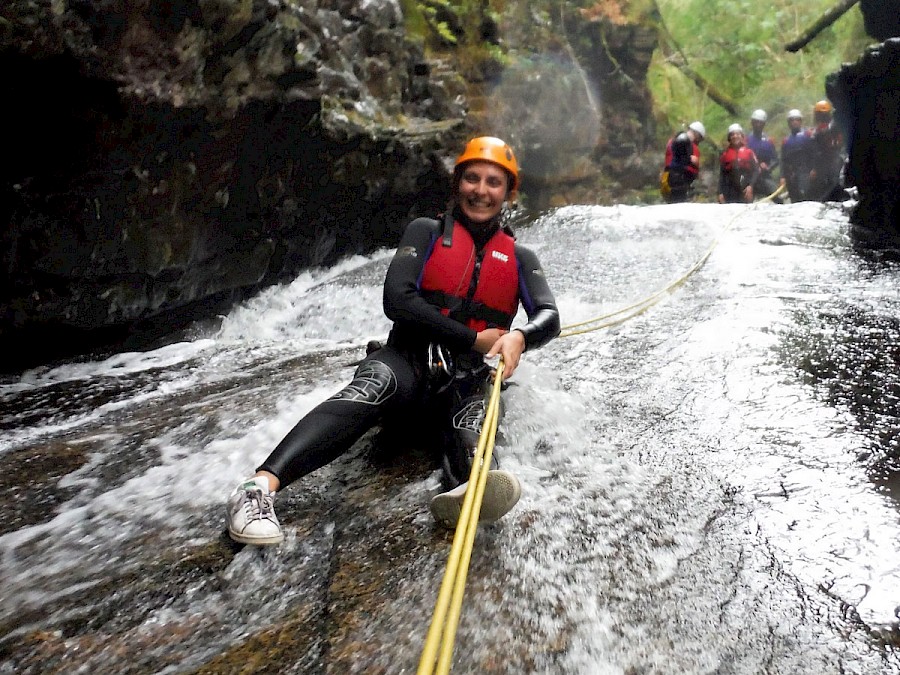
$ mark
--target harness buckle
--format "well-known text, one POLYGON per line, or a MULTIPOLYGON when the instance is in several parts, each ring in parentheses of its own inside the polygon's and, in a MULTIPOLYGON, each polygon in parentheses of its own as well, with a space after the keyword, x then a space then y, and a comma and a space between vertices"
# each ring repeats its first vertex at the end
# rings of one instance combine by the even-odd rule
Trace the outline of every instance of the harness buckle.
POLYGON ((447 389, 454 380, 455 372, 455 365, 449 351, 439 343, 433 342, 428 345, 427 354, 427 367, 430 378, 430 382, 436 393, 440 393, 447 389))

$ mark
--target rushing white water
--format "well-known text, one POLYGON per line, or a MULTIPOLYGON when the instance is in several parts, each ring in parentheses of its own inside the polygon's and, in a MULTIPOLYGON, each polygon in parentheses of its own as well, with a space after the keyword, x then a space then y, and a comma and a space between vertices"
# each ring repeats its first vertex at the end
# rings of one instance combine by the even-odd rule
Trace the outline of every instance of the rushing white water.
MULTIPOLYGON (((631 305, 679 278, 715 243, 706 264, 650 310, 620 326, 562 339, 527 354, 509 389, 498 453, 525 485, 522 501, 502 522, 479 531, 455 653, 457 672, 641 673, 900 673, 890 642, 900 604, 900 517, 889 490, 873 479, 871 458, 891 454, 884 431, 898 428, 896 406, 868 426, 858 410, 827 396, 829 380, 806 377, 826 342, 838 362, 848 317, 896 317, 900 268, 868 265, 851 252, 841 211, 812 205, 680 205, 661 207, 569 207, 546 214, 521 231, 519 239, 539 252, 567 325, 631 305)), ((238 549, 220 572, 182 584, 165 602, 133 590, 132 620, 95 617, 120 610, 103 584, 153 569, 154 552, 177 559, 221 537, 224 498, 237 480, 253 470, 300 416, 345 383, 367 340, 386 336, 389 324, 381 311, 381 284, 391 251, 380 251, 266 291, 225 316, 216 332, 158 350, 36 369, 0 386, 0 455, 20 472, 29 471, 28 457, 50 457, 39 470, 56 478, 49 497, 0 521, 1 673, 23 663, 15 645, 43 634, 55 650, 29 652, 35 673, 59 659, 73 672, 182 672, 201 666, 255 633, 317 608, 348 622, 275 672, 414 672, 448 546, 427 515, 427 499, 438 487, 437 473, 415 475, 360 497, 353 489, 377 473, 357 451, 284 491, 277 502, 288 540, 275 550, 238 549), (381 590, 344 596, 331 568, 352 569, 381 590)), ((900 337, 873 330, 867 353, 872 358, 900 337)), ((894 395, 892 380, 868 379, 875 397, 894 395)), ((844 360, 834 379, 856 380, 860 364, 844 360)), ((27 501, 30 476, 23 472, 15 499, 27 501)))

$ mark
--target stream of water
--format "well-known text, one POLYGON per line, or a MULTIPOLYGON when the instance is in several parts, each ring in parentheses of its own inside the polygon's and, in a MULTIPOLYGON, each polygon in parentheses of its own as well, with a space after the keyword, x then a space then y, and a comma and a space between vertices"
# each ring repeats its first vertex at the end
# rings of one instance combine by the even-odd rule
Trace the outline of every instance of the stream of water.
MULTIPOLYGON (((561 339, 526 355, 509 388, 498 453, 525 486, 521 503, 503 520, 478 532, 455 649, 454 673, 900 673, 900 526, 898 476, 900 413, 900 265, 865 261, 851 250, 845 214, 836 205, 796 204, 565 207, 539 216, 519 229, 519 239, 538 252, 567 325, 605 314, 645 298, 681 276, 715 243, 707 263, 647 312, 616 327, 561 339)), ((300 416, 343 385, 369 339, 383 339, 390 326, 381 311, 381 285, 392 251, 379 251, 270 289, 182 340, 149 352, 112 355, 37 368, 0 383, 4 507, 0 513, 0 673, 415 673, 449 548, 449 537, 428 516, 427 500, 438 488, 438 471, 418 454, 379 459, 365 441, 336 462, 284 490, 275 502, 287 536, 283 546, 264 550, 230 545, 223 533, 225 497, 268 453, 300 416)))

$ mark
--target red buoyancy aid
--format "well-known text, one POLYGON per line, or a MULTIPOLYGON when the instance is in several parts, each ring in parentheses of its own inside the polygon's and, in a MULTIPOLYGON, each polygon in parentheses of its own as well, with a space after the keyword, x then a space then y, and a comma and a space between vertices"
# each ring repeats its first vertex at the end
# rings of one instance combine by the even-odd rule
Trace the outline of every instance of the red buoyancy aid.
POLYGON ((725 172, 730 173, 736 171, 745 174, 753 173, 754 155, 751 149, 746 146, 742 146, 736 150, 732 147, 727 148, 722 154, 721 159, 721 163, 725 172))
POLYGON ((440 237, 436 241, 424 266, 418 287, 424 298, 441 309, 442 313, 461 322, 477 332, 491 327, 509 328, 518 309, 519 293, 519 278, 514 239, 502 230, 498 230, 481 250, 476 250, 473 239, 465 227, 455 221, 449 247, 440 237))

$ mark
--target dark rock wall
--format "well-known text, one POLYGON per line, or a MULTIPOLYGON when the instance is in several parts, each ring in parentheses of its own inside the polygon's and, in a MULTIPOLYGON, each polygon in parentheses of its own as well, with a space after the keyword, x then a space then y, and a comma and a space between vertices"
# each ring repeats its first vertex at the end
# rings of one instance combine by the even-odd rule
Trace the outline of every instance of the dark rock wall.
POLYGON ((826 90, 835 107, 836 120, 844 130, 847 141, 848 160, 846 178, 858 191, 858 201, 851 213, 851 233, 860 248, 900 251, 900 36, 900 23, 900 3, 896 0, 861 0, 861 7, 867 32, 884 43, 870 48, 855 64, 845 64, 840 70, 827 78, 826 90))
POLYGON ((900 249, 900 38, 894 38, 868 50, 864 56, 854 64, 845 66, 827 81, 828 96, 835 102, 839 122, 846 131, 848 155, 847 180, 858 189, 858 202, 851 215, 852 232, 858 244, 867 248, 900 249))
POLYGON ((516 58, 491 80, 490 108, 485 111, 486 129, 500 130, 515 147, 523 170, 523 187, 529 207, 539 209, 570 203, 606 203, 641 199, 646 188, 657 183, 659 174, 652 99, 645 80, 658 39, 657 29, 620 16, 616 21, 602 14, 593 17, 572 5, 556 7, 540 20, 538 8, 527 3, 509 4, 500 24, 504 44, 511 45, 516 58))
POLYGON ((577 44, 591 47, 581 57, 592 80, 597 83, 603 112, 604 130, 595 152, 595 158, 599 165, 625 189, 641 190, 658 183, 659 169, 653 102, 646 80, 653 55, 658 45, 658 32, 655 27, 629 23, 617 25, 606 22, 584 22, 579 25, 577 44), (647 148, 654 148, 651 153, 645 152, 647 148))
POLYGON ((340 256, 394 243, 410 217, 435 211, 445 202, 448 182, 445 149, 461 146, 464 111, 456 99, 463 86, 449 76, 434 79, 420 49, 406 42, 397 2, 315 2, 254 0, 43 2, 13 0, 0 7, 0 72, 4 72, 6 101, 0 116, 7 137, 5 161, 0 169, 0 209, 3 263, 0 272, 0 341, 4 369, 15 369, 104 342, 167 331, 263 285, 287 279, 306 266, 331 263, 340 256))
POLYGON ((900 36, 900 0, 860 0, 860 7, 864 20, 864 26, 867 34, 880 41, 893 37, 900 36))

